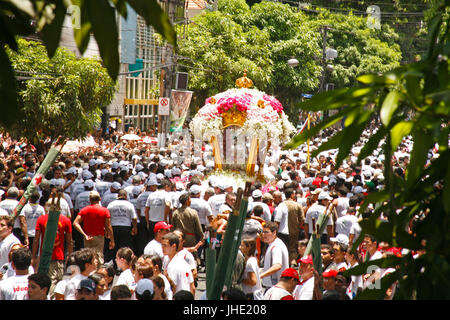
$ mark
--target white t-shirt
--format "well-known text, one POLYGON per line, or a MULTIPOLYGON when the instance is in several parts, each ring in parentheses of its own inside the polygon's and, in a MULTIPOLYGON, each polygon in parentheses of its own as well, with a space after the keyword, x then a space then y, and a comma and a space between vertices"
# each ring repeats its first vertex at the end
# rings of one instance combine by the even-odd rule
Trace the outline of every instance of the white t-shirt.
POLYGON ((358 222, 358 218, 354 215, 346 214, 346 215, 339 217, 336 221, 336 233, 339 234, 344 234, 348 236, 349 236, 351 229, 353 224, 358 222))
POLYGON ((137 199, 136 206, 136 208, 140 210, 140 216, 145 217, 145 209, 146 203, 148 199, 149 195, 153 193, 152 191, 145 191, 139 195, 137 199))
POLYGON ((0 281, 0 300, 27 300, 28 286, 28 274, 24 275, 10 277, 4 280, 0 281))
POLYGON ((313 299, 314 281, 314 277, 312 277, 307 280, 303 282, 302 282, 298 285, 296 287, 293 294, 295 300, 311 300, 313 299))
POLYGON ((89 201, 90 193, 92 191, 82 191, 76 198, 74 208, 76 211, 80 211, 81 210, 85 207, 89 205, 90 205, 90 199, 89 201))
POLYGON ((103 198, 102 199, 102 206, 106 207, 106 209, 109 205, 109 204, 115 200, 117 200, 118 194, 119 193, 113 193, 109 192, 111 193, 105 193, 103 198))
POLYGON ((126 285, 132 291, 134 291, 136 286, 135 280, 132 272, 130 268, 122 272, 118 278, 117 281, 114 286, 122 285, 126 285))
POLYGON ((343 216, 344 216, 344 212, 348 209, 349 205, 349 198, 344 197, 340 197, 336 199, 337 201, 337 206, 335 207, 338 219, 339 218, 343 216))
POLYGON ((35 236, 35 232, 36 224, 37 220, 40 216, 45 214, 45 209, 40 205, 36 203, 35 204, 31 203, 27 203, 23 208, 22 211, 24 214, 26 218, 27 226, 27 232, 29 237, 33 237, 35 236))
POLYGON ((110 185, 111 187, 112 182, 102 181, 100 180, 95 183, 95 188, 102 198, 107 190, 110 190, 110 185))
POLYGON ((274 286, 267 290, 267 291, 264 296, 264 300, 293 300, 293 297, 291 293, 284 289, 275 285, 274 286))
POLYGON ((264 258, 264 265, 263 270, 265 271, 269 269, 272 265, 277 264, 281 264, 281 269, 277 272, 273 274, 262 279, 262 284, 268 287, 272 286, 279 282, 281 274, 285 269, 289 267, 289 261, 288 257, 289 257, 288 251, 286 246, 280 238, 276 238, 267 248, 264 258))
POLYGON ((12 246, 16 244, 20 244, 20 240, 11 233, 11 234, 6 237, 2 240, 0 240, 0 266, 4 266, 2 265, 9 263, 8 256, 12 246))
POLYGON ((66 284, 66 286, 64 294, 64 299, 67 300, 76 300, 76 296, 75 295, 77 290, 80 286, 80 282, 83 280, 88 278, 88 277, 82 274, 75 274, 66 284))
POLYGON ((149 221, 155 222, 164 221, 164 214, 166 205, 171 206, 171 198, 168 192, 164 190, 160 189, 150 194, 148 198, 146 203, 146 207, 149 207, 149 221))
POLYGON ((225 203, 225 199, 226 195, 224 193, 222 194, 216 194, 212 196, 208 199, 208 203, 214 216, 218 216, 217 215, 219 212, 221 205, 225 203))
POLYGON ((144 254, 151 255, 156 255, 160 257, 162 259, 164 256, 162 249, 161 243, 160 243, 154 239, 153 239, 145 246, 144 250, 144 254))
POLYGON ((137 216, 133 204, 126 200, 114 200, 108 205, 107 209, 109 210, 111 217, 111 226, 131 226, 133 219, 137 220, 137 216))
POLYGON ((173 298, 173 293, 171 288, 170 283, 166 276, 161 273, 158 276, 162 278, 164 281, 165 286, 164 291, 166 294, 167 300, 172 300, 173 298))
POLYGON ((244 283, 242 285, 243 290, 245 294, 253 293, 254 299, 257 300, 262 300, 263 296, 258 263, 256 258, 255 257, 251 257, 247 260, 246 264, 243 277, 244 280, 250 278, 249 273, 254 273, 256 277, 256 284, 253 286, 248 285, 244 283))
MULTIPOLYGON (((6 199, 0 202, 0 208, 1 208, 7 211, 10 216, 11 216, 13 211, 16 207, 18 204, 20 202, 14 199, 6 199)), ((13 228, 20 228, 20 221, 19 219, 15 219, 14 225, 13 228)), ((22 210, 21 213, 20 212, 19 216, 25 216, 25 215, 22 210)))
POLYGON ((178 256, 179 256, 185 260, 188 264, 191 270, 196 268, 197 266, 196 260, 195 259, 191 252, 190 252, 185 248, 184 248, 175 254, 178 256))
MULTIPOLYGON (((306 214, 305 217, 306 223, 308 224, 309 234, 313 234, 313 224, 312 220, 313 218, 316 224, 318 221, 319 216, 324 213, 326 208, 323 206, 316 203, 315 203, 308 209, 306 214)), ((333 225, 333 219, 329 218, 328 221, 327 226, 332 225, 333 225)), ((327 234, 327 228, 324 228, 323 233, 323 234, 327 234)))
POLYGON ((191 198, 191 203, 190 208, 196 210, 199 218, 200 224, 207 226, 209 225, 207 218, 208 217, 213 215, 213 213, 210 206, 206 200, 199 198, 191 198))
POLYGON ((181 290, 185 290, 190 291, 190 284, 194 282, 194 279, 190 267, 187 263, 182 257, 175 255, 172 260, 168 263, 167 267, 167 271, 168 275, 176 285, 176 289, 175 293, 181 290))
POLYGON ((289 234, 288 223, 288 209, 285 203, 281 203, 275 208, 274 213, 274 221, 279 223, 279 228, 278 232, 287 235, 289 234))

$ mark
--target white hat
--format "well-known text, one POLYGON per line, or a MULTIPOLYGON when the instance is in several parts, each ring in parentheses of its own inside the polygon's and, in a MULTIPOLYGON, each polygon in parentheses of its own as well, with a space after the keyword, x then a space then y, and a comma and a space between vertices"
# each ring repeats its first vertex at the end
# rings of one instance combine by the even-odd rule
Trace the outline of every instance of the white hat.
POLYGON ((200 186, 196 184, 193 184, 190 188, 190 193, 194 194, 198 194, 202 192, 200 191, 202 191, 200 186))
POLYGON ((173 167, 171 170, 171 172, 172 176, 177 175, 181 175, 181 170, 177 167, 173 167))
POLYGON ((111 184, 111 188, 112 188, 116 190, 120 190, 121 188, 121 184, 118 182, 114 182, 111 184))
POLYGON ((154 186, 154 185, 158 186, 159 184, 157 180, 155 179, 149 179, 146 183, 147 186, 154 186))
POLYGON ((87 180, 84 182, 84 186, 89 188, 93 188, 95 184, 94 183, 92 180, 87 180))
POLYGON ((349 242, 349 239, 347 235, 343 234, 339 234, 335 237, 332 237, 331 236, 330 241, 346 245, 348 246, 349 242))
POLYGON ((261 198, 263 195, 261 190, 257 189, 253 191, 252 194, 252 198, 261 198))
POLYGON ((320 193, 318 197, 318 200, 322 200, 326 199, 329 200, 333 200, 333 199, 329 194, 329 193, 324 191, 320 193))
POLYGON ((83 170, 82 175, 83 180, 88 180, 94 177, 92 173, 91 172, 87 170, 83 170))
POLYGON ((133 186, 132 193, 132 194, 136 196, 137 195, 139 195, 142 191, 142 187, 140 186, 135 186, 134 188, 133 186))
POLYGON ((63 173, 67 174, 65 175, 70 174, 77 175, 78 173, 77 169, 75 167, 71 167, 63 173))
POLYGON ((92 160, 89 160, 88 164, 90 165, 88 166, 93 166, 97 164, 97 161, 95 159, 91 159, 92 160))
POLYGON ((164 175, 162 173, 158 173, 156 176, 157 179, 160 180, 164 179, 164 175))
POLYGON ((139 280, 136 286, 135 291, 138 295, 140 295, 144 294, 145 291, 149 291, 149 292, 151 296, 154 292, 153 281, 147 278, 142 278, 144 279, 139 280))
POLYGON ((113 162, 112 165, 112 169, 116 169, 120 167, 120 164, 117 162, 113 162))
POLYGON ((364 189, 360 186, 356 186, 354 189, 354 193, 356 194, 363 193, 367 191, 367 189, 364 189))
POLYGON ((178 182, 174 185, 176 186, 176 190, 184 190, 184 187, 183 183, 179 182, 178 182))
POLYGON ((138 172, 142 170, 143 169, 145 168, 140 164, 137 164, 135 168, 136 172, 138 172))

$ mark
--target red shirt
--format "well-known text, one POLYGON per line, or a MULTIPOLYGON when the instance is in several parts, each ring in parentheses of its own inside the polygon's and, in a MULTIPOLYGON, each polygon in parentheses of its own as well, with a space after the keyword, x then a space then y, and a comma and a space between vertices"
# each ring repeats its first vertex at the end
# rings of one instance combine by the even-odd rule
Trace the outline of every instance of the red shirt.
MULTIPOLYGON (((71 220, 64 215, 60 214, 58 224, 56 236, 52 256, 52 260, 64 260, 64 248, 65 234, 72 234, 72 225, 71 220)), ((48 214, 40 216, 37 220, 36 225, 36 230, 39 230, 41 233, 41 253, 42 251, 42 246, 46 227, 48 219, 48 214)))
POLYGON ((106 219, 110 218, 110 213, 108 209, 99 205, 90 205, 83 208, 78 214, 81 218, 83 222, 83 229, 86 234, 90 236, 100 236, 98 235, 104 236, 104 228, 106 219))

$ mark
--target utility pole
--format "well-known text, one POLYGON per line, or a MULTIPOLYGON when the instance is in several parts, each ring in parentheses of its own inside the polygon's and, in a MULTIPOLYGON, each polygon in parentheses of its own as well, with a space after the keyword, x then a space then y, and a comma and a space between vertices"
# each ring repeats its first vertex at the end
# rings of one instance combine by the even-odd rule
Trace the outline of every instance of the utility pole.
POLYGON ((327 31, 330 27, 326 25, 325 25, 321 27, 322 35, 322 69, 323 67, 321 78, 319 90, 319 92, 322 92, 324 87, 326 71, 326 55, 327 35, 327 31))
MULTIPOLYGON (((162 55, 162 64, 167 66, 161 70, 160 97, 165 97, 170 98, 173 84, 174 74, 174 49, 172 45, 166 42, 162 55)), ((160 147, 164 147, 166 146, 170 123, 170 115, 161 116, 161 114, 158 118, 158 134, 160 137, 160 147)), ((177 3, 177 0, 167 0, 167 12, 170 22, 173 24, 175 20, 175 11, 177 3)))

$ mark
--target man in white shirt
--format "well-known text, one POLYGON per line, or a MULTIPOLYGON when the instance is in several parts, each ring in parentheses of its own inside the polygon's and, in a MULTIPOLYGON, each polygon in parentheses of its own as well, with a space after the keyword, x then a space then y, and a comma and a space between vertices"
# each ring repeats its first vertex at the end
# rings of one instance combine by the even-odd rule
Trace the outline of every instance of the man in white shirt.
POLYGON ((186 261, 182 257, 177 255, 178 250, 180 242, 180 239, 178 235, 172 232, 164 235, 161 243, 164 255, 168 255, 168 262, 166 266, 164 271, 165 275, 169 277, 175 284, 176 288, 174 294, 182 290, 186 290, 191 292, 195 297, 195 285, 193 276, 190 267, 186 261))
MULTIPOLYGON (((133 248, 133 236, 137 234, 137 215, 132 203, 127 200, 127 192, 124 190, 120 190, 118 194, 118 198, 110 203, 107 208, 109 210, 111 218, 111 225, 113 230, 115 246, 107 255, 108 258, 114 257, 118 249, 122 247, 126 247, 133 248)), ((105 257, 105 262, 110 260, 105 257)))
POLYGON ((289 267, 289 260, 288 251, 286 246, 281 239, 277 238, 278 224, 275 222, 268 222, 263 226, 262 241, 268 245, 264 258, 264 265, 263 270, 260 275, 262 282, 263 287, 269 288, 276 284, 280 279, 281 274, 283 270, 289 267))
MULTIPOLYGON (((15 220, 13 230, 14 235, 25 245, 29 245, 28 233, 25 215, 22 211, 15 220)), ((14 210, 19 202, 17 199, 19 196, 19 192, 18 188, 14 187, 10 187, 7 192, 7 198, 0 202, 0 208, 5 210, 11 217, 14 210)))
POLYGON ((15 271, 15 275, 8 278, 0 282, 0 300, 22 300, 26 299, 28 290, 28 278, 29 268, 31 264, 31 252, 27 247, 23 247, 18 249, 12 253, 12 267, 15 271))
POLYGON ((80 272, 73 276, 66 285, 66 289, 64 295, 64 300, 76 300, 76 291, 80 288, 80 284, 81 280, 87 279, 89 275, 97 270, 98 261, 96 256, 95 251, 90 248, 83 248, 73 253, 75 254, 75 260, 76 264, 79 268, 80 272))
POLYGON ((295 288, 293 296, 295 300, 312 300, 314 291, 314 283, 313 260, 311 255, 300 258, 298 261, 299 265, 299 269, 300 281, 299 285, 295 288))
POLYGON ((165 190, 168 182, 164 180, 160 183, 154 181, 156 180, 151 180, 157 184, 157 188, 158 190, 149 195, 145 207, 145 216, 148 217, 149 224, 148 228, 149 232, 149 238, 150 240, 154 238, 153 230, 156 223, 160 221, 164 221, 168 223, 170 214, 171 206, 171 198, 168 192, 165 190))
MULTIPOLYGON (((333 200, 333 198, 329 196, 328 192, 319 192, 317 203, 314 203, 307 211, 305 217, 305 229, 304 227, 305 234, 305 238, 308 239, 310 234, 312 234, 314 225, 318 222, 318 219, 321 214, 325 214, 326 209, 329 201, 333 200)), ((327 224, 325 229, 324 227, 323 233, 321 239, 322 244, 328 243, 328 238, 334 236, 333 223, 333 219, 329 216, 327 224)))
POLYGON ((12 234, 12 230, 14 223, 13 218, 8 215, 0 215, 0 267, 6 264, 9 262, 8 257, 10 251, 13 245, 20 244, 20 240, 12 234))
POLYGON ((252 209, 258 205, 262 207, 263 209, 263 214, 262 218, 266 221, 271 221, 271 212, 269 207, 266 203, 262 202, 262 198, 263 196, 262 191, 258 189, 257 189, 252 192, 252 197, 253 201, 249 204, 250 208, 248 209, 252 209))
POLYGON ((205 231, 207 227, 213 218, 213 214, 211 208, 208 203, 208 202, 201 198, 201 192, 202 190, 200 186, 195 184, 190 187, 191 203, 189 207, 197 211, 201 226, 203 231, 205 231))
POLYGON ((354 207, 349 207, 346 211, 345 215, 342 216, 337 219, 335 223, 335 229, 337 234, 344 234, 349 237, 352 226, 354 223, 358 223, 358 218, 355 216, 356 210, 354 207))
POLYGON ((145 247, 144 250, 144 254, 149 255, 158 255, 162 260, 164 256, 161 244, 162 239, 165 234, 169 233, 172 226, 163 221, 159 221, 161 222, 156 223, 153 231, 154 231, 155 238, 148 243, 145 247))

